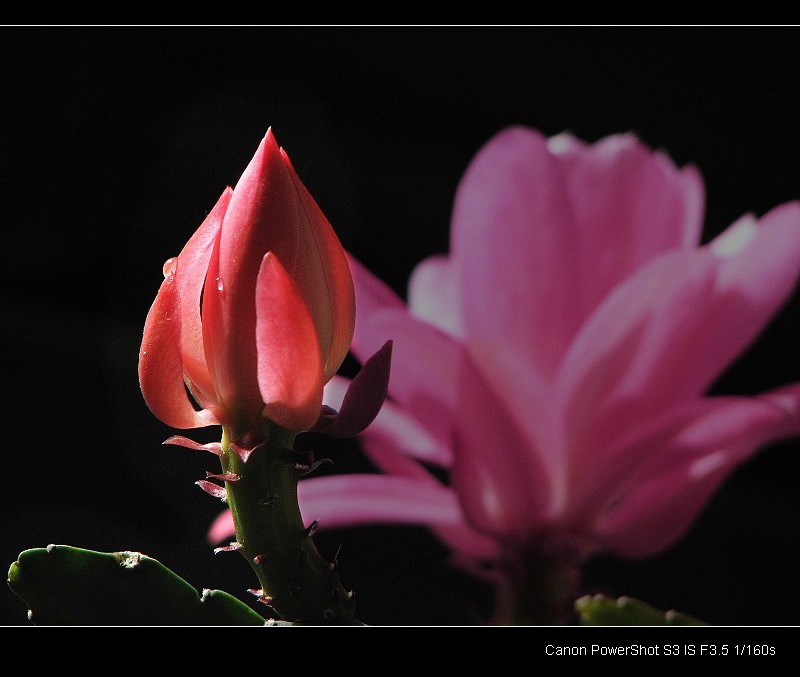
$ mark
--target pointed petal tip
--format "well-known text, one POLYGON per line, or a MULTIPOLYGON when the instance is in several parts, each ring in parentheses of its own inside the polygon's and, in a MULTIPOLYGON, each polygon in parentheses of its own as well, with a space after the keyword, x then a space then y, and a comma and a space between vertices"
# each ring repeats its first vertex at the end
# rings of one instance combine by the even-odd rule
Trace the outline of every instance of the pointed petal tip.
POLYGON ((206 480, 199 480, 194 483, 208 494, 225 502, 227 498, 227 492, 225 488, 206 480))
POLYGON ((247 463, 250 456, 257 450, 265 446, 265 442, 251 446, 244 446, 234 443, 230 444, 231 449, 234 451, 243 463, 247 463))
POLYGON ((170 445, 179 446, 190 449, 207 451, 218 456, 222 454, 221 443, 212 443, 202 444, 180 435, 173 435, 162 442, 162 445, 170 445))
POLYGON ((218 473, 216 474, 206 471, 206 479, 216 479, 221 481, 230 482, 236 482, 240 480, 241 476, 237 474, 233 473, 218 473))
POLYGON ((323 434, 334 437, 354 437, 368 427, 377 416, 387 396, 390 373, 393 341, 388 339, 379 350, 366 361, 347 389, 338 415, 320 429, 323 434))

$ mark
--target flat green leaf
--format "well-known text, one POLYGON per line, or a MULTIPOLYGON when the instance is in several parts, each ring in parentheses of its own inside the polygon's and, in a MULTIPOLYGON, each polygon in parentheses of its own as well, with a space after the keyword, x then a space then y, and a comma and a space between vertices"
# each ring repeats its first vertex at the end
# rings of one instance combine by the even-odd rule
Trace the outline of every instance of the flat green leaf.
POLYGON ((652 626, 657 625, 688 626, 707 625, 700 620, 673 610, 663 612, 639 600, 628 597, 622 597, 614 599, 599 594, 597 595, 580 597, 575 603, 575 609, 579 613, 581 625, 591 626, 652 626))
POLYGON ((193 586, 156 560, 136 552, 103 553, 62 545, 51 545, 46 548, 26 549, 10 567, 8 574, 8 586, 27 604, 29 620, 39 625, 264 625, 265 620, 248 606, 231 595, 218 590, 204 590, 201 596, 193 586))

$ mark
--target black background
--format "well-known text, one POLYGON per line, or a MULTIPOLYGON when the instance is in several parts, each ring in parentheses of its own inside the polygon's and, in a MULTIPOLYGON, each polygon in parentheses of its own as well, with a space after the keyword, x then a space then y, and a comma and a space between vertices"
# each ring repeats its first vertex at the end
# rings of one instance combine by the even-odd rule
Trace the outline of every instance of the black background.
MULTIPOLYGON (((800 36, 796 28, 488 27, 5 27, 0 30, 0 215, 3 222, 0 346, 3 391, 4 477, 0 501, 0 564, 5 567, 25 548, 64 543, 101 550, 140 550, 166 563, 198 587, 221 587, 245 599, 254 581, 238 555, 212 555, 203 534, 222 506, 192 485, 216 464, 212 456, 159 445, 172 432, 148 412, 137 387, 136 364, 143 320, 160 282, 162 261, 177 253, 226 185, 234 184, 270 124, 346 247, 403 295, 408 274, 421 258, 447 249, 450 207, 457 183, 471 156, 494 132, 511 123, 527 124, 551 135, 568 130, 589 141, 629 129, 682 164, 696 163, 704 174, 708 194, 705 240, 749 210, 758 214, 800 195, 800 36)), ((800 446, 794 441, 773 445, 734 474, 684 540, 658 557, 638 563, 603 557, 586 567, 585 590, 637 596, 665 609, 677 608, 720 625, 794 625, 800 615, 800 446)), ((445 551, 422 528, 375 528, 319 533, 318 545, 330 558, 340 545, 343 578, 356 591, 360 618, 369 624, 473 624, 488 610, 488 589, 447 565, 445 551)), ((715 392, 752 393, 800 379, 800 304, 797 293, 756 344, 714 385, 715 392)), ((326 443, 337 472, 364 469, 356 443, 326 443)), ((25 607, 13 594, 0 591, 0 624, 25 624, 25 607)))

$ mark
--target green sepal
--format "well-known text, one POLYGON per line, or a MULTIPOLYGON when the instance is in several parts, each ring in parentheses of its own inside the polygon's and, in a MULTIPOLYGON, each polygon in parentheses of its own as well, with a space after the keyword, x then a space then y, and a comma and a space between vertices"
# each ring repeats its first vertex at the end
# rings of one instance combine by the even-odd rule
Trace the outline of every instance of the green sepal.
POLYGON ((599 594, 592 596, 584 596, 575 601, 575 608, 580 617, 580 624, 588 626, 698 626, 707 624, 691 616, 672 610, 665 612, 659 610, 639 600, 625 596, 615 599, 599 594))
POLYGON ((9 568, 8 583, 11 590, 21 598, 29 608, 28 617, 36 625, 264 625, 266 621, 247 605, 227 593, 217 590, 204 590, 202 595, 190 584, 156 560, 136 552, 103 553, 64 545, 52 545, 23 551, 9 568))

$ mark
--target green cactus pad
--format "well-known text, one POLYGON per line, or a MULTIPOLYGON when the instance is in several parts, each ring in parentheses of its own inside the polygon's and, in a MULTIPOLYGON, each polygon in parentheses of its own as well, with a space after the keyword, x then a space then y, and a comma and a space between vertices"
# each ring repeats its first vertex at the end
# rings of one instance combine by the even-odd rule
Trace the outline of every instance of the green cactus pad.
POLYGON ((665 612, 659 610, 639 600, 628 597, 622 597, 614 599, 599 594, 597 595, 580 597, 575 603, 575 609, 579 613, 581 625, 591 626, 662 626, 666 625, 675 626, 690 626, 707 625, 703 622, 690 616, 672 610, 665 612))
POLYGON ((217 590, 204 590, 201 596, 195 588, 156 560, 136 552, 104 553, 62 545, 52 545, 23 551, 8 571, 8 585, 29 607, 28 617, 36 625, 264 625, 265 620, 248 606, 227 593, 217 590))

